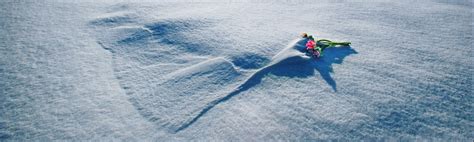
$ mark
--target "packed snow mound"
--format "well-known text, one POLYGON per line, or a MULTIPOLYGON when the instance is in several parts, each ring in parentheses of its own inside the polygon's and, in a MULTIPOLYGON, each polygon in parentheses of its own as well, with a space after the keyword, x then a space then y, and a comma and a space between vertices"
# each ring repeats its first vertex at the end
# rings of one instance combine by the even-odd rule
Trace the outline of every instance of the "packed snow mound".
POLYGON ((162 128, 171 133, 175 133, 185 129, 190 126, 215 106, 246 90, 259 83, 262 78, 269 73, 278 75, 295 76, 306 76, 313 75, 312 67, 307 63, 311 58, 303 54, 305 39, 299 39, 293 41, 274 56, 270 62, 265 66, 259 69, 247 77, 236 69, 234 64, 224 58, 220 57, 203 61, 197 64, 174 71, 162 76, 150 77, 154 75, 147 75, 146 79, 150 83, 144 86, 150 86, 145 88, 135 84, 131 84, 126 81, 130 76, 129 72, 134 73, 145 72, 150 73, 153 71, 142 70, 138 70, 129 67, 130 71, 123 72, 117 71, 118 79, 125 82, 121 84, 131 97, 130 99, 142 115, 162 128))

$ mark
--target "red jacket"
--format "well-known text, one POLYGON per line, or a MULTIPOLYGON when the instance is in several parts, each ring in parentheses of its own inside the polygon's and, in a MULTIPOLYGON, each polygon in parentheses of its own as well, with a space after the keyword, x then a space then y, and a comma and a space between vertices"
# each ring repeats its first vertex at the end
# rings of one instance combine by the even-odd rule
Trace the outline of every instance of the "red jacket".
POLYGON ((316 43, 314 43, 316 42, 312 40, 308 40, 307 44, 306 42, 306 46, 307 48, 305 49, 309 50, 310 49, 314 49, 316 43))

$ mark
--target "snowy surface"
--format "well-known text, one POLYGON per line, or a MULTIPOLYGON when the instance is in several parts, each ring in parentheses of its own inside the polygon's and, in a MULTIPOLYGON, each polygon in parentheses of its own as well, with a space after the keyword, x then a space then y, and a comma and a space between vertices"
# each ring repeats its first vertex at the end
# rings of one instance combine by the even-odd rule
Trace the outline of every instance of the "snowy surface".
POLYGON ((103 139, 138 140, 233 140, 241 141, 278 140, 330 140, 334 139, 351 140, 453 140, 470 141, 474 140, 473 87, 473 11, 472 2, 467 0, 452 1, 448 0, 401 1, 381 0, 363 1, 359 0, 321 1, 288 0, 274 1, 267 0, 229 1, 138 1, 102 2, 18 1, 9 0, 0 2, 0 140, 92 140, 103 139), (301 32, 307 32, 319 38, 352 42, 352 46, 327 49, 323 58, 318 60, 306 56, 303 52, 306 40, 299 37, 301 32))

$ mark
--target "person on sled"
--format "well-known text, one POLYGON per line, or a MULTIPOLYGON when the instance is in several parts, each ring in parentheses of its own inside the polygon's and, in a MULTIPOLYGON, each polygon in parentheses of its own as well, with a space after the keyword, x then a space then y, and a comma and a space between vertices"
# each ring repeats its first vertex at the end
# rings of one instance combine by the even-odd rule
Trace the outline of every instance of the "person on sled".
POLYGON ((320 39, 316 41, 315 41, 313 36, 309 35, 309 36, 305 33, 302 34, 303 38, 307 38, 308 40, 306 44, 306 51, 312 55, 313 56, 317 58, 321 57, 324 50, 325 49, 330 47, 341 46, 348 46, 352 43, 350 42, 335 42, 325 39, 320 39))

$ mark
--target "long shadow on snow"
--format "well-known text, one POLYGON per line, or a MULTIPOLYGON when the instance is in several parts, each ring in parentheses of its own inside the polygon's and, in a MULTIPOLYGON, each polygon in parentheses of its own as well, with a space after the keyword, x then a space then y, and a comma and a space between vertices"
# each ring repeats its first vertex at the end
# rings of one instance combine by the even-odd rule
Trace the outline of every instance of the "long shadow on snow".
POLYGON ((334 80, 331 76, 331 72, 332 74, 333 72, 332 64, 342 64, 345 57, 346 57, 352 54, 357 54, 357 51, 350 47, 339 47, 335 48, 328 48, 324 51, 324 55, 323 58, 316 60, 318 61, 312 62, 312 64, 316 70, 318 70, 323 79, 331 86, 333 90, 337 92, 336 82, 334 80))
POLYGON ((321 59, 314 61, 313 59, 309 58, 304 55, 305 49, 304 44, 308 41, 303 39, 296 42, 292 47, 288 48, 282 50, 282 52, 292 52, 291 50, 299 52, 299 54, 281 55, 285 57, 282 59, 278 59, 278 56, 281 52, 274 57, 277 62, 264 67, 259 70, 250 76, 244 83, 240 85, 235 89, 227 95, 223 97, 208 103, 206 107, 202 109, 200 113, 192 119, 174 131, 178 132, 187 128, 194 123, 201 117, 214 107, 220 103, 224 102, 241 93, 261 83, 262 79, 268 74, 272 74, 278 76, 305 78, 314 75, 314 69, 318 70, 321 75, 330 86, 336 91, 336 83, 329 73, 333 72, 332 63, 341 64, 346 56, 357 53, 355 50, 349 47, 335 48, 328 48, 325 52, 325 56, 321 59))

